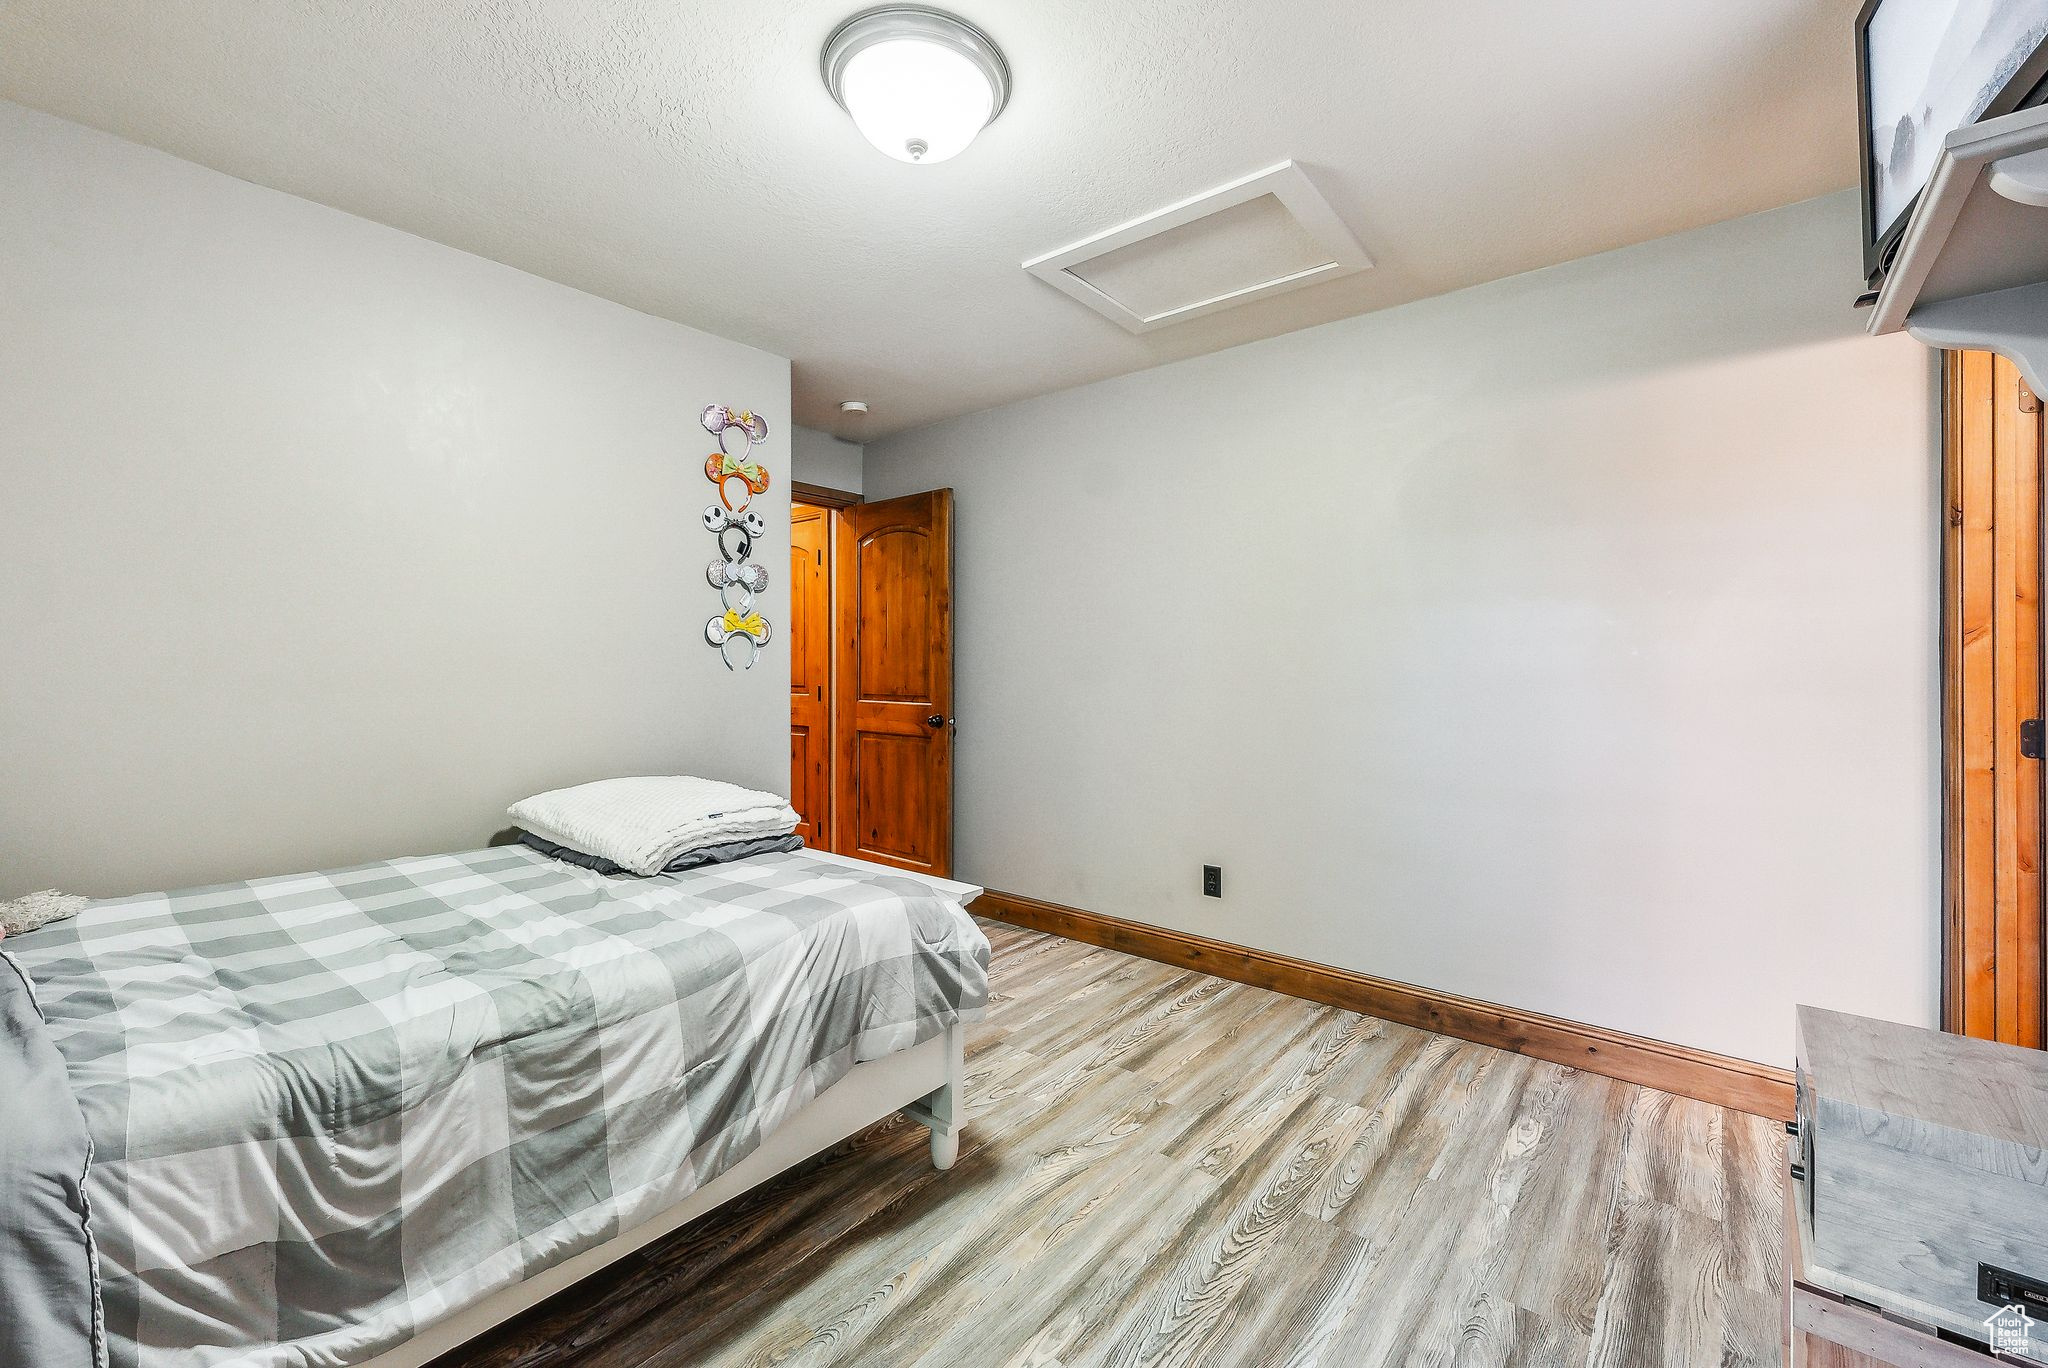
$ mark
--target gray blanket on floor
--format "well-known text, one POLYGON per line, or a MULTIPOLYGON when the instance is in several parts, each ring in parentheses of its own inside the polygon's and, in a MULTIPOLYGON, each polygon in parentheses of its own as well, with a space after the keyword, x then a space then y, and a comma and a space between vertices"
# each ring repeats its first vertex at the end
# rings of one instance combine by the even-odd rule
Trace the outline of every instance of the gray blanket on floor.
MULTIPOLYGON (((49 1037, 35 1052, 47 1100, 23 1132, 51 1189, 42 1207, 75 1202, 84 1135, 95 1147, 87 1182, 104 1292, 105 1343, 113 1368, 320 1368, 361 1363, 464 1307, 637 1225, 730 1167, 856 1063, 910 1048, 983 1009, 988 945, 969 916, 923 881, 796 851, 647 878, 609 878, 512 846, 94 903, 78 916, 5 943, 35 987, 49 1037), (49 1131, 34 1125, 64 1102, 48 1079, 53 1043, 78 1103, 49 1131)), ((47 1282, 30 1293, 74 1327, 90 1299, 47 1282)), ((4 1365, 60 1365, 62 1355, 7 1353, 4 1365)), ((52 1238, 80 1228, 76 1210, 52 1238)))
POLYGON ((85 1122, 70 1087, 63 1059, 49 1039, 29 981, 11 958, 0 952, 0 1195, 0 1364, 58 1368, 88 1368, 101 1361, 95 1260, 83 1187, 91 1152, 85 1122))

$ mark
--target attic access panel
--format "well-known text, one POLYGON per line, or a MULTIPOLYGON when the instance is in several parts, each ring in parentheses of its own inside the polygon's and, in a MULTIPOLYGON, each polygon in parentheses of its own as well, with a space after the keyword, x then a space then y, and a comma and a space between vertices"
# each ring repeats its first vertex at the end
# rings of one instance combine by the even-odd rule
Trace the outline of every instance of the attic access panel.
POLYGON ((1303 170, 1290 160, 1024 263, 1025 270, 1136 334, 1371 268, 1373 262, 1303 170))

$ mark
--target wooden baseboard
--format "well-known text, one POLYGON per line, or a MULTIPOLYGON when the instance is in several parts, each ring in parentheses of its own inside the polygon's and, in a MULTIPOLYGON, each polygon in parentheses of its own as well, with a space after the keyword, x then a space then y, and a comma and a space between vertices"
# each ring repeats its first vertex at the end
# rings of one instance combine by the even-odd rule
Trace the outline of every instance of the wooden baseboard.
POLYGON ((1196 935, 1161 928, 991 889, 971 905, 976 914, 1263 988, 1483 1044, 1780 1121, 1793 1116, 1793 1080, 1787 1070, 1536 1013, 1465 998, 1196 935))

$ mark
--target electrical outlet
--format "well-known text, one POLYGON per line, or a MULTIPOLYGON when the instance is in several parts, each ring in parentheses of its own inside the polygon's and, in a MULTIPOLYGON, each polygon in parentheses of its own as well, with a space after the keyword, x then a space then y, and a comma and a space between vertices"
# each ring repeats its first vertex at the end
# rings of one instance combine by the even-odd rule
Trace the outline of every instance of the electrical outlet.
POLYGON ((1978 1298, 1985 1303, 2000 1306, 2017 1305, 2034 1314, 2048 1312, 2048 1281, 1981 1263, 1978 1267, 1978 1298))
POLYGON ((1202 892, 1206 896, 1222 898, 1222 871, 1219 865, 1204 865, 1202 876, 1202 892))

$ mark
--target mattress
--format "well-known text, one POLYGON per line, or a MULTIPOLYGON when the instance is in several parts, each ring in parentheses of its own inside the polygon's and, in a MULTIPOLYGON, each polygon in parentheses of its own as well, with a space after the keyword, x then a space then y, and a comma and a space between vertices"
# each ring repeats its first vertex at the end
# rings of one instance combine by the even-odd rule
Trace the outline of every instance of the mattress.
POLYGON ((635 1226, 746 1157, 774 1127, 861 1062, 911 1047, 979 1014, 986 1003, 988 944, 965 911, 922 881, 799 851, 648 878, 608 877, 513 846, 94 903, 80 915, 0 945, 29 979, 94 1148, 84 1185, 96 1241, 106 1360, 116 1368, 358 1364, 457 1310, 635 1226))

